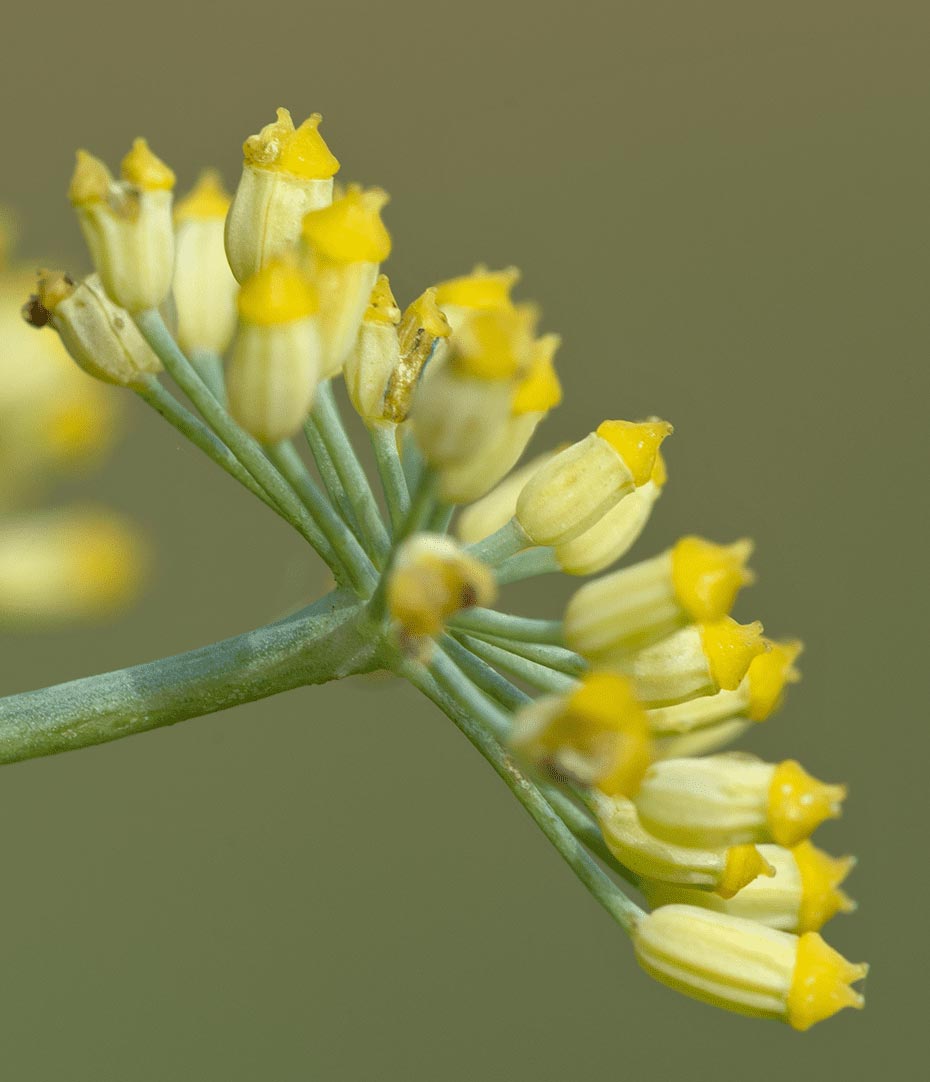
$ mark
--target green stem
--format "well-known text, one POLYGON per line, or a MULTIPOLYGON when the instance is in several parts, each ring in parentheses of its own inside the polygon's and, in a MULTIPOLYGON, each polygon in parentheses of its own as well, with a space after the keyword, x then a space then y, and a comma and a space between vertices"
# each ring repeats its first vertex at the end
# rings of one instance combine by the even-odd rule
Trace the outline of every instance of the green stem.
POLYGON ((592 895, 621 927, 631 933, 643 913, 617 886, 586 851, 538 788, 528 779, 490 731, 475 719, 494 709, 461 672, 441 651, 437 651, 428 673, 419 665, 407 662, 402 668, 402 673, 445 712, 494 769, 592 895))
POLYGON ((491 566, 495 566, 531 545, 531 542, 514 517, 494 533, 480 541, 468 546, 467 552, 491 566))
POLYGON ((357 538, 362 538, 361 530, 350 502, 321 435, 312 418, 308 418, 304 426, 304 435, 326 491, 333 506, 339 509, 343 518, 350 527, 357 538))
POLYGON ((332 460, 345 492, 353 508, 368 545, 368 550, 380 564, 390 548, 390 540, 367 476, 346 433, 330 381, 326 381, 318 387, 312 412, 312 417, 332 460))
POLYGON ((522 617, 491 609, 477 607, 461 611, 451 622, 451 626, 478 634, 485 633, 515 640, 564 646, 562 621, 522 617))
MULTIPOLYGON (((540 790, 574 835, 602 862, 637 889, 639 884, 632 872, 619 863, 608 847, 596 822, 582 807, 554 785, 540 784, 540 790)), ((479 689, 509 712, 514 712, 532 699, 451 637, 445 635, 440 642, 440 647, 479 689)), ((478 720, 489 727, 497 740, 506 745, 509 735, 509 726, 505 717, 498 712, 479 715, 478 720)), ((578 799, 587 807, 583 798, 580 794, 578 799)))
POLYGON ((300 524, 300 531, 327 562, 338 579, 344 577, 340 563, 331 563, 332 553, 324 535, 294 491, 269 460, 260 444, 237 424, 199 376, 172 337, 157 310, 148 310, 135 317, 139 329, 174 380, 195 406, 207 423, 275 502, 290 521, 300 524))
POLYGON ((333 509, 323 493, 315 483, 302 459, 290 441, 284 441, 268 447, 268 455, 296 492, 330 544, 339 556, 357 590, 369 595, 375 587, 377 575, 367 555, 353 534, 333 509))
POLYGON ((201 350, 193 350, 190 356, 190 362, 200 377, 220 403, 226 405, 226 391, 225 378, 222 358, 211 351, 201 350))
POLYGON ((185 437, 246 488, 280 515, 280 509, 242 465, 229 449, 209 428, 169 393, 156 377, 150 375, 144 383, 133 388, 141 399, 156 411, 185 437))
POLYGON ((489 664, 500 668, 514 676, 543 691, 559 693, 573 688, 576 684, 575 680, 546 666, 525 658, 499 646, 463 633, 457 633, 456 637, 472 652, 489 664))
POLYGON ((553 549, 544 547, 520 552, 504 561, 494 569, 498 584, 502 585, 538 576, 543 574, 558 573, 561 569, 555 557, 553 549))
POLYGON ((432 512, 427 523, 427 529, 431 532, 441 534, 446 534, 456 509, 454 505, 441 503, 437 503, 432 512))
POLYGON ((489 644, 567 676, 577 678, 589 670, 589 666, 583 657, 561 646, 515 640, 486 633, 476 633, 476 637, 489 644))
POLYGON ((369 432, 377 467, 389 512, 392 530, 396 534, 404 520, 410 504, 410 495, 397 447, 397 426, 386 422, 369 427, 369 432))
POLYGON ((124 669, 0 699, 0 762, 7 763, 102 743, 210 713, 304 685, 321 683, 378 668, 378 642, 358 603, 347 608, 341 594, 327 596, 292 619, 249 632, 197 650, 124 669))

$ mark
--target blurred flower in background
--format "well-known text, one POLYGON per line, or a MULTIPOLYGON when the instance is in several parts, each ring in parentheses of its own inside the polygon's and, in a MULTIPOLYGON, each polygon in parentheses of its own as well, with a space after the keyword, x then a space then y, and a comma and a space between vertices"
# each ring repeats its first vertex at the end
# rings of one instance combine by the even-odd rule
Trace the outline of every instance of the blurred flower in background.
POLYGON ((93 470, 112 447, 118 425, 118 401, 110 388, 82 373, 69 357, 56 336, 36 334, 22 319, 21 305, 34 286, 35 266, 14 264, 12 257, 17 231, 14 217, 0 208, 0 629, 41 628, 110 615, 132 601, 138 594, 146 562, 145 545, 137 530, 111 510, 92 506, 48 507, 55 482, 93 470))

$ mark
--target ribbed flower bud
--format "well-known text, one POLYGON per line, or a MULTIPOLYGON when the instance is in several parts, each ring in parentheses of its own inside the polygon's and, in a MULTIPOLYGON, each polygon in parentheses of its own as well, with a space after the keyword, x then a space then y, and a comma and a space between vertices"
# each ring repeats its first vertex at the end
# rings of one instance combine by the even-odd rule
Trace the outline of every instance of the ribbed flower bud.
POLYGON ((667 477, 665 463, 660 450, 657 454, 650 480, 627 495, 611 510, 590 528, 572 540, 555 547, 554 554, 561 569, 569 574, 580 576, 594 574, 607 568, 627 553, 638 539, 648 522, 654 505, 663 490, 667 477))
POLYGON ((348 395, 356 411, 368 424, 380 420, 384 409, 384 398, 387 387, 400 362, 400 348, 397 331, 401 315, 386 275, 380 274, 377 279, 364 315, 355 344, 345 363, 343 374, 348 395))
POLYGON ((98 275, 91 275, 76 285, 61 272, 40 272, 36 293, 24 307, 24 317, 35 326, 52 325, 71 357, 88 374, 105 382, 130 387, 142 385, 148 377, 162 370, 160 361, 145 341, 126 311, 117 306, 106 293, 98 275))
POLYGON ((565 639, 570 648, 591 659, 605 663, 657 642, 689 623, 715 621, 728 614, 741 587, 753 580, 745 564, 752 550, 751 542, 745 540, 729 545, 719 545, 694 536, 686 536, 660 555, 602 577, 581 587, 570 600, 565 613, 565 639))
POLYGON ((796 640, 781 642, 766 641, 767 649, 753 658, 744 678, 736 689, 699 697, 669 706, 653 708, 648 711, 651 731, 657 736, 677 736, 704 730, 735 719, 749 723, 760 722, 768 718, 781 702, 785 687, 800 678, 794 664, 802 650, 802 644, 796 640))
POLYGON ((23 622, 53 624, 105 616, 121 608, 136 595, 144 572, 145 552, 140 538, 123 520, 114 515, 94 509, 73 509, 5 517, 0 528, 0 626, 23 622))
POLYGON ((604 421, 596 431, 563 451, 533 476, 519 496, 515 518, 534 545, 557 546, 569 542, 595 525, 627 495, 650 480, 660 444, 672 431, 671 426, 662 420, 639 423, 621 421, 604 421))
POLYGON ((596 803, 596 814, 605 843, 620 863, 639 877, 692 889, 697 893, 712 892, 715 898, 733 898, 761 876, 770 877, 776 873, 755 845, 749 844, 715 848, 686 847, 665 842, 648 833, 641 824, 634 803, 624 796, 600 797, 596 803))
POLYGON ((718 621, 684 627, 657 643, 627 657, 613 659, 614 666, 632 676, 640 700, 650 707, 676 703, 698 696, 711 695, 722 689, 729 690, 737 688, 745 675, 753 658, 763 652, 767 646, 759 621, 742 626, 728 617, 718 621))
POLYGON ((391 253, 391 238, 380 217, 381 211, 388 201, 388 195, 380 189, 363 189, 357 185, 350 185, 344 194, 329 205, 304 215, 301 230, 306 266, 320 295, 320 326, 323 345, 322 374, 325 380, 340 372, 353 347, 377 277, 379 266, 391 253))
POLYGON ((629 794, 635 792, 651 760, 651 744, 644 712, 634 695, 629 681, 613 673, 593 672, 584 676, 574 691, 565 694, 542 697, 522 708, 515 716, 511 740, 513 748, 537 766, 607 794, 629 794))
POLYGON ((847 1007, 863 1007, 863 997, 849 986, 866 977, 868 966, 852 964, 826 944, 816 931, 797 936, 737 917, 684 905, 672 905, 659 908, 639 921, 632 938, 638 961, 652 977, 687 995, 742 1014, 779 1019, 801 1031, 847 1007))
POLYGON ((225 243, 229 264, 238 281, 243 282, 271 260, 283 255, 296 243, 300 235, 302 219, 307 212, 329 206, 333 197, 333 177, 340 167, 318 131, 321 115, 313 114, 296 129, 288 109, 278 108, 276 120, 246 140, 243 146, 243 172, 226 222, 225 243))
POLYGON ((835 858, 817 848, 808 840, 790 848, 765 843, 758 847, 759 853, 774 870, 774 876, 756 878, 728 900, 717 894, 666 882, 646 880, 641 887, 652 908, 673 904, 686 904, 707 908, 783 930, 800 934, 818 930, 836 914, 851 912, 856 906, 840 886, 855 865, 853 857, 835 858))
POLYGON ((805 840, 825 819, 838 817, 847 790, 841 785, 824 784, 806 773, 796 761, 788 760, 774 765, 748 755, 725 754, 700 758, 664 759, 651 765, 636 796, 637 809, 644 826, 658 837, 683 845, 717 846, 770 840, 787 847, 805 840))
POLYGON ((562 390, 553 365, 554 356, 560 342, 558 335, 549 334, 532 343, 526 371, 513 388, 509 414, 496 437, 477 447, 474 454, 442 471, 439 480, 440 499, 453 504, 469 503, 484 495, 500 481, 521 457, 539 424, 550 410, 561 402, 562 390))
POLYGON ((485 496, 463 509, 456 518, 454 528, 459 540, 466 544, 473 544, 486 538, 508 523, 514 515, 519 494, 533 475, 559 451, 561 447, 535 457, 524 465, 514 470, 485 496))
POLYGON ((515 389, 528 370, 533 348, 533 334, 537 313, 533 306, 523 305, 503 310, 483 312, 474 316, 450 339, 448 351, 430 361, 416 390, 411 418, 416 439, 427 461, 441 473, 469 462, 497 440, 509 419, 515 389))
POLYGON ((239 327, 227 376, 227 385, 230 411, 243 428, 262 441, 272 443, 288 438, 300 428, 308 415, 320 376, 321 345, 316 314, 318 303, 316 290, 303 272, 288 261, 272 260, 244 283, 238 297, 239 327))
POLYGON ((492 603, 496 594, 496 585, 493 575, 484 564, 465 553, 454 540, 444 535, 421 533, 405 541, 399 550, 389 576, 387 594, 388 610, 397 628, 403 646, 417 651, 421 642, 438 634, 449 618, 463 609, 477 605, 486 606, 492 603))
POLYGON ((174 262, 174 237, 171 214, 172 192, 176 178, 170 168, 152 153, 144 139, 138 138, 121 164, 121 182, 116 182, 103 162, 80 149, 68 194, 74 207, 93 262, 105 289, 112 300, 132 314, 160 306, 170 291, 174 262))
POLYGON ((176 336, 179 346, 188 354, 204 351, 217 355, 225 353, 235 332, 237 283, 229 267, 224 246, 224 227, 230 199, 217 172, 209 170, 203 172, 193 190, 176 205, 174 213, 176 258, 172 290, 177 320, 176 336))

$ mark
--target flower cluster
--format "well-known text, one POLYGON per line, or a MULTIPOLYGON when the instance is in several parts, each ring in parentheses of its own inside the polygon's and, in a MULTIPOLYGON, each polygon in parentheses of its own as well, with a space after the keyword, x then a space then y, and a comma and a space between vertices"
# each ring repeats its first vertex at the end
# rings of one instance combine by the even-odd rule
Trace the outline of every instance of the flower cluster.
POLYGON ((829 857, 808 840, 820 822, 838 814, 845 790, 815 780, 794 760, 771 763, 720 749, 773 713, 796 674, 800 643, 768 639, 759 623, 739 624, 729 616, 739 590, 751 581, 749 541, 721 544, 689 535, 656 557, 610 572, 639 536, 667 480, 661 446, 673 429, 664 419, 605 419, 579 441, 521 461, 537 428, 563 394, 553 365, 560 339, 539 331, 539 309, 512 298, 519 272, 482 267, 427 288, 404 308, 380 268, 390 253, 382 190, 333 184, 338 167, 314 115, 297 127, 285 109, 245 143, 242 175, 232 198, 209 171, 171 213, 174 173, 138 139, 125 158, 117 181, 102 162, 81 151, 69 191, 96 267, 82 282, 46 272, 26 310, 31 322, 53 326, 77 364, 96 377, 132 389, 307 539, 332 569, 341 595, 351 597, 382 667, 408 678, 445 710, 491 762, 586 886, 631 935, 637 957, 647 972, 692 996, 744 1013, 779 1018, 801 1030, 862 999, 850 986, 865 973, 827 946, 818 931, 830 917, 853 906, 839 887, 853 862, 829 857), (593 578, 575 591, 561 620, 534 620, 492 608, 500 586, 552 570, 593 578), (370 438, 383 495, 377 496, 341 422, 333 386, 339 377, 370 438), (646 914, 620 891, 618 876, 636 885, 653 908, 646 914), (193 409, 163 387, 164 367, 193 409), (292 443, 303 432, 310 460, 292 443))
POLYGON ((0 626, 20 628, 61 624, 109 614, 136 596, 144 563, 144 548, 136 530, 112 511, 90 506, 45 507, 53 481, 93 467, 110 449, 117 425, 118 404, 108 390, 76 369, 55 337, 36 338, 19 318, 22 298, 34 277, 32 270, 6 261, 12 244, 12 224, 0 219, 0 626))

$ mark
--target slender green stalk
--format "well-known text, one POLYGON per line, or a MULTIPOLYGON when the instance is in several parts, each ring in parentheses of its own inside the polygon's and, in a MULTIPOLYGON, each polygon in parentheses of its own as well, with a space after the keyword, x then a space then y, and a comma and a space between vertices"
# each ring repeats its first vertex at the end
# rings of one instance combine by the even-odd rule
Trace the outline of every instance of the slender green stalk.
POLYGON ((444 534, 448 532, 449 526, 456 510, 455 506, 442 503, 437 503, 431 514, 427 523, 427 529, 433 533, 444 534))
POLYGON ((409 509, 410 495, 397 447, 397 425, 384 423, 375 425, 368 429, 382 486, 389 513, 393 533, 397 534, 409 509))
POLYGON ((402 436, 402 449, 401 462, 408 489, 412 494, 419 485, 423 474, 427 467, 424 457, 411 428, 409 424, 401 430, 402 436))
POLYGON ((301 523, 301 532, 328 563, 337 579, 344 580, 345 573, 340 563, 330 563, 332 550, 325 536, 289 484, 269 460, 260 444, 236 423, 202 380, 175 342, 158 311, 150 310, 136 316, 135 320, 143 336, 161 360, 174 380, 195 406, 207 423, 286 515, 288 519, 301 523))
POLYGON ((220 403, 226 404, 226 391, 225 378, 222 358, 211 351, 196 350, 191 352, 190 361, 192 366, 220 403))
POLYGON ((268 455, 296 492, 332 547, 336 551, 352 582, 361 593, 370 594, 377 582, 377 575, 367 555, 355 537, 343 521, 336 513, 314 481, 300 456, 290 441, 283 441, 268 448, 268 455))
POLYGON ((312 417, 325 445, 366 540, 368 550, 380 564, 390 548, 390 540, 367 476, 346 433, 330 381, 326 381, 318 387, 312 411, 312 417))
POLYGON ((561 570, 555 558, 554 551, 549 547, 531 549, 518 553, 505 560, 495 568, 495 574, 498 584, 502 585, 550 573, 557 573, 561 570))
POLYGON ((308 418, 304 426, 304 435, 326 491, 333 506, 339 510, 342 516, 357 538, 361 539, 362 533, 353 509, 321 435, 312 418, 308 418))
POLYGON ((154 409, 186 438, 229 474, 283 518, 283 513, 222 441, 198 418, 188 410, 153 376, 149 376, 143 385, 138 385, 133 388, 141 399, 154 409))
POLYGON ((454 636, 473 653, 491 665, 498 667, 538 689, 549 692, 561 692, 572 689, 577 681, 536 662, 525 658, 483 640, 459 632, 454 636))
POLYGON ((500 648, 518 656, 571 677, 579 677, 590 668, 583 657, 561 646, 516 640, 484 633, 474 633, 476 637, 489 644, 500 648))
POLYGON ((483 633, 515 640, 556 645, 564 645, 562 621, 522 617, 491 609, 477 607, 461 611, 451 622, 452 627, 479 634, 483 633))
POLYGON ((515 517, 488 537, 469 546, 468 550, 470 554, 491 566, 495 566, 527 548, 531 543, 515 517))
POLYGON ((429 673, 415 663, 405 663, 401 672, 446 713, 495 770, 583 884, 616 922, 629 933, 644 914, 617 886, 586 851, 538 788, 522 772, 514 760, 502 747, 489 728, 475 720, 495 709, 441 651, 437 651, 429 673))
POLYGON ((340 594, 323 598, 297 616, 197 650, 120 670, 0 699, 0 762, 7 763, 94 745, 208 714, 304 685, 321 683, 379 667, 379 643, 359 604, 347 608, 340 594))
MULTIPOLYGON (((438 645, 481 690, 506 711, 513 712, 532 700, 530 696, 517 687, 486 662, 475 655, 453 636, 445 635, 439 641, 438 645)), ((503 740, 507 734, 502 730, 495 730, 495 735, 503 740)))

